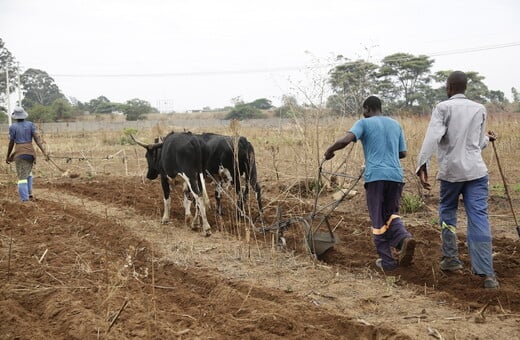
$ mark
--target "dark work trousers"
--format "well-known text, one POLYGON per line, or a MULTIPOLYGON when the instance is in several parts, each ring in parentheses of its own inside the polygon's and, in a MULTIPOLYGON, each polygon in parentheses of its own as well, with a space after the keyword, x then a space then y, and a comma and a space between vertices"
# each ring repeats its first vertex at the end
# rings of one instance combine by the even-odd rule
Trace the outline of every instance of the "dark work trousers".
MULTIPOLYGON (((383 228, 392 215, 398 215, 401 197, 404 183, 388 181, 375 181, 373 182, 365 183, 367 205, 373 229, 376 232, 383 228)), ((412 235, 407 231, 401 218, 398 216, 393 219, 385 232, 379 235, 374 232, 374 242, 378 254, 382 260, 382 265, 385 270, 391 270, 396 268, 398 264, 395 258, 392 256, 391 247, 396 248, 403 239, 412 235)))

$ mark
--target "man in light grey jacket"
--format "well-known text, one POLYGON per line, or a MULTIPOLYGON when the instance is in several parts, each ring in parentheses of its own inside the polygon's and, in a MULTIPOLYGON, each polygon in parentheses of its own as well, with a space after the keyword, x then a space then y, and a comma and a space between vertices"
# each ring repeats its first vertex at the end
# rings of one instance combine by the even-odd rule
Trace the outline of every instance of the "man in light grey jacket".
POLYGON ((473 274, 474 273, 484 278, 484 288, 498 288, 499 284, 494 273, 492 255, 492 237, 488 217, 488 172, 481 153, 490 140, 497 139, 492 130, 486 136, 485 129, 487 114, 484 106, 468 99, 464 94, 467 86, 467 77, 464 72, 456 71, 450 74, 447 80, 446 89, 449 99, 438 104, 434 109, 418 159, 417 173, 424 188, 429 190, 432 186, 428 181, 427 163, 437 150, 438 166, 438 173, 437 177, 440 181, 440 193, 439 222, 441 226, 442 245, 441 250, 443 257, 440 263, 440 268, 445 271, 456 271, 462 269, 463 263, 459 258, 456 231, 459 196, 462 195, 467 217, 467 241, 473 274))

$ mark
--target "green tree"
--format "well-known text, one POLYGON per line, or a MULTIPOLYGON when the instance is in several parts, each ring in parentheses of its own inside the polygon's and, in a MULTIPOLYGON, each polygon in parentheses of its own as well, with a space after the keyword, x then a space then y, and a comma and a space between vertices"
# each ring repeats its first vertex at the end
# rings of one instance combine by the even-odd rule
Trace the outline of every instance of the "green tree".
POLYGON ((91 113, 110 113, 114 111, 114 106, 107 97, 103 96, 99 96, 98 98, 92 99, 86 104, 85 105, 85 109, 91 113))
POLYGON ((464 73, 466 73, 468 79, 468 83, 466 93, 465 93, 468 98, 476 101, 482 103, 488 102, 489 98, 489 88, 485 85, 483 81, 486 77, 479 75, 479 72, 469 71, 464 73))
POLYGON ((403 53, 395 53, 384 58, 380 67, 378 76, 389 83, 388 84, 392 83, 400 92, 403 106, 410 107, 419 102, 425 91, 430 80, 429 73, 434 60, 424 55, 415 56, 411 54, 403 53))
POLYGON ((488 97, 491 102, 495 103, 506 104, 509 102, 504 93, 505 92, 503 92, 499 90, 490 90, 489 93, 488 97))
POLYGON ((55 82, 53 78, 48 75, 45 71, 30 68, 21 75, 21 80, 24 96, 22 103, 24 108, 28 109, 39 103, 40 105, 49 106, 57 99, 66 99, 55 82))
POLYGON ((265 114, 260 110, 258 108, 254 107, 250 104, 238 103, 235 106, 225 117, 225 119, 229 120, 233 119, 242 120, 246 119, 265 118, 265 114))
POLYGON ((55 116, 55 120, 63 120, 70 119, 72 116, 72 107, 68 101, 65 99, 61 98, 56 100, 55 100, 50 107, 55 116))
POLYGON ((272 102, 269 100, 265 98, 259 98, 261 99, 257 99, 249 104, 251 105, 251 106, 261 110, 267 110, 273 108, 272 102))
POLYGON ((56 120, 56 115, 55 113, 50 106, 46 106, 37 103, 27 110, 27 111, 29 115, 29 119, 35 122, 52 122, 56 120))
POLYGON ((516 88, 514 87, 512 87, 511 90, 513 97, 513 102, 518 103, 520 102, 520 94, 516 88))
POLYGON ((297 117, 301 116, 303 112, 303 108, 298 104, 297 99, 293 96, 287 95, 283 95, 281 100, 282 104, 280 107, 275 110, 275 116, 282 118, 290 118, 297 117))
POLYGON ((0 37, 0 98, 6 98, 6 93, 13 93, 16 87, 16 83, 19 72, 19 68, 17 63, 15 59, 9 50, 5 46, 5 44, 0 37), (8 70, 9 82, 9 86, 6 86, 6 78, 5 73, 6 69, 8 70))
MULTIPOLYGON (((337 114, 344 115, 359 112, 363 101, 370 93, 374 93, 377 87, 376 82, 376 75, 377 65, 361 60, 355 61, 347 61, 335 67, 329 71, 329 83, 334 93, 333 97, 327 99, 327 107, 337 114)), ((338 59, 349 60, 339 55, 338 59)))
POLYGON ((133 121, 138 120, 143 118, 146 113, 157 112, 157 110, 151 107, 150 103, 146 101, 137 98, 128 101, 119 108, 123 111, 126 116, 126 120, 133 121))

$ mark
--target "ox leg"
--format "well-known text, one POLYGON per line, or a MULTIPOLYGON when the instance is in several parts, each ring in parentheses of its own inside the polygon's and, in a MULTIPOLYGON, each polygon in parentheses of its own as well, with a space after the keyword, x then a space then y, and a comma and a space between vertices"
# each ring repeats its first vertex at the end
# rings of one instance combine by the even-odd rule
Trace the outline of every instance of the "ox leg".
POLYGON ((228 189, 230 185, 233 181, 230 171, 222 165, 219 165, 218 174, 218 178, 216 192, 215 192, 217 204, 217 210, 219 215, 222 215, 222 205, 221 201, 222 193, 228 189))
POLYGON ((161 176, 161 183, 163 190, 163 197, 164 209, 163 216, 161 221, 163 224, 167 224, 169 222, 170 214, 171 201, 170 196, 170 187, 168 179, 166 176, 161 176))
POLYGON ((238 217, 243 217, 245 216, 244 209, 244 204, 245 200, 244 199, 244 195, 242 192, 240 180, 240 174, 237 169, 235 172, 235 190, 237 197, 237 209, 238 209, 237 213, 238 217))
POLYGON ((254 185, 255 197, 257 201, 258 205, 260 220, 263 225, 264 220, 263 209, 260 184, 259 186, 258 182, 257 181, 254 185))
MULTIPOLYGON (((209 224, 207 220, 206 211, 206 207, 207 195, 205 195, 205 184, 201 182, 202 190, 200 195, 194 192, 193 187, 199 188, 198 179, 195 177, 193 181, 190 180, 188 176, 183 173, 179 174, 184 180, 191 194, 194 198, 196 203, 196 207, 200 213, 203 223, 202 227, 207 237, 211 235, 211 229, 209 224)), ((205 181, 201 175, 200 181, 205 181)), ((191 217, 191 211, 190 214, 191 217)))
POLYGON ((190 226, 193 230, 193 222, 194 220, 191 213, 191 206, 190 191, 187 186, 184 182, 183 188, 184 194, 183 204, 185 211, 185 226, 190 226))
POLYGON ((163 216, 161 221, 163 225, 169 223, 170 214, 171 200, 170 198, 166 198, 168 199, 163 199, 164 207, 164 211, 163 216))
POLYGON ((221 198, 223 189, 220 181, 221 180, 217 181, 215 191, 215 196, 217 208, 217 211, 218 215, 222 215, 222 207, 221 198))
POLYGON ((207 220, 206 209, 205 202, 204 198, 200 196, 196 196, 196 201, 198 209, 199 212, 202 219, 202 228, 205 233, 206 237, 211 235, 211 229, 209 224, 207 220))

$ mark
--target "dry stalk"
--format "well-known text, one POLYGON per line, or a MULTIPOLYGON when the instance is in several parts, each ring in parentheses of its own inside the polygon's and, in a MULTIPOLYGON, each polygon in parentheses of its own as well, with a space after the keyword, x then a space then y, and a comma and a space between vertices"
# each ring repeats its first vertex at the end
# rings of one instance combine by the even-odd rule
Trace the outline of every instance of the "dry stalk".
POLYGON ((242 309, 242 308, 248 299, 253 288, 253 286, 252 284, 249 288, 248 293, 247 292, 246 296, 242 302, 238 310, 237 311, 237 315, 242 309))
POLYGON ((442 340, 444 339, 440 332, 436 329, 428 327, 428 335, 431 336, 432 336, 440 340, 442 340))
POLYGON ((48 251, 48 250, 47 248, 39 259, 38 262, 41 264, 48 251))
POLYGON ((475 317, 475 322, 478 323, 484 323, 485 321, 485 317, 484 313, 485 311, 488 307, 491 304, 492 300, 490 300, 478 311, 476 316, 475 317))
POLYGON ((501 303, 499 298, 497 296, 497 301, 499 305, 500 309, 503 314, 507 314, 504 309, 501 303))
POLYGON ((106 333, 108 334, 112 327, 115 323, 121 313, 128 303, 128 299, 125 299, 124 303, 123 304, 120 309, 119 309, 117 313, 112 320, 108 328, 106 333))
POLYGON ((154 244, 152 241, 151 246, 151 264, 152 288, 152 293, 153 313, 154 319, 156 322, 156 304, 155 285, 155 279, 154 260, 154 244))

